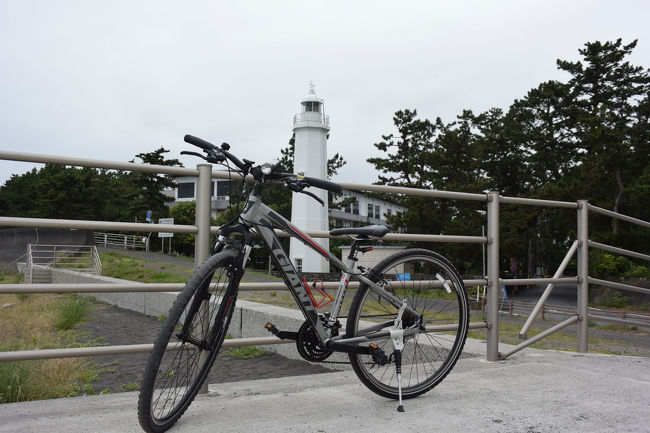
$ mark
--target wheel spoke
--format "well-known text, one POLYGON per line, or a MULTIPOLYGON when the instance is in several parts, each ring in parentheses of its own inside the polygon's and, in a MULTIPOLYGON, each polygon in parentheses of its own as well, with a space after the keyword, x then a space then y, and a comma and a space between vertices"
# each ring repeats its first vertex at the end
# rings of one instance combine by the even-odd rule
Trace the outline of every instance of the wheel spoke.
MULTIPOLYGON (((455 269, 443 258, 435 253, 424 250, 408 250, 384 260, 374 270, 393 288, 393 292, 399 299, 406 299, 408 306, 423 316, 425 325, 461 324, 469 320, 467 300, 462 280, 455 269)), ((404 339, 404 348, 402 354, 403 394, 408 397, 426 392, 442 380, 449 370, 446 366, 452 366, 460 355, 466 336, 467 326, 458 326, 456 331, 431 333, 423 332, 404 339)), ((373 323, 389 320, 396 315, 398 310, 369 287, 364 286, 357 295, 351 308, 346 335, 355 336, 373 323)), ((374 391, 382 395, 396 397, 397 393, 394 364, 376 366, 368 355, 351 355, 350 359, 358 375, 374 391)), ((394 351, 391 339, 387 339, 378 345, 389 355, 394 351)))

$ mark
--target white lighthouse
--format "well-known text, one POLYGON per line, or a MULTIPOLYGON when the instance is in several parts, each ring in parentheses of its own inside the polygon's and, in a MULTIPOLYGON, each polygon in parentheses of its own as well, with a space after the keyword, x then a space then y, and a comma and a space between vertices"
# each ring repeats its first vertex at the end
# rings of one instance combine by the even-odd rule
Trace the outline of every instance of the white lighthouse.
MULTIPOLYGON (((307 95, 301 100, 301 112, 294 116, 295 151, 294 158, 294 173, 322 179, 327 179, 327 134, 329 130, 329 118, 324 112, 324 103, 315 93, 315 85, 310 82, 310 89, 307 95)), ((324 207, 314 199, 304 194, 293 192, 291 220, 293 224, 304 231, 328 231, 328 193, 324 190, 311 187, 307 190, 313 193, 326 203, 324 207)), ((324 258, 300 241, 291 237, 290 244, 290 256, 297 269, 302 272, 329 272, 329 264, 324 258)), ((329 246, 329 238, 314 239, 327 250, 329 246)))

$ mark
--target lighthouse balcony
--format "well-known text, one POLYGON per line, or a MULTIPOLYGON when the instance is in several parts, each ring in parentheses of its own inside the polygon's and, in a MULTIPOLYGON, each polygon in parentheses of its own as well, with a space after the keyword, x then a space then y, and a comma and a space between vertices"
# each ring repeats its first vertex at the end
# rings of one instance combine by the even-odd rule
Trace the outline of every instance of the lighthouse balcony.
POLYGON ((293 122, 294 126, 321 126, 329 127, 329 116, 323 113, 314 111, 306 111, 301 113, 295 114, 293 122))

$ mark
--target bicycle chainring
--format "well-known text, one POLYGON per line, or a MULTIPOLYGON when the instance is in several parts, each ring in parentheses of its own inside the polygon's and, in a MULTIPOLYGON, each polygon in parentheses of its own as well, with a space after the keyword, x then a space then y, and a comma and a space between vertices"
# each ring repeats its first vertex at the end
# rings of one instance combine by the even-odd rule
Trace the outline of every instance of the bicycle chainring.
POLYGON ((301 326, 298 332, 298 338, 296 342, 298 353, 306 360, 312 362, 320 362, 328 358, 333 352, 332 350, 325 349, 321 347, 318 337, 315 333, 313 326, 306 320, 301 326))

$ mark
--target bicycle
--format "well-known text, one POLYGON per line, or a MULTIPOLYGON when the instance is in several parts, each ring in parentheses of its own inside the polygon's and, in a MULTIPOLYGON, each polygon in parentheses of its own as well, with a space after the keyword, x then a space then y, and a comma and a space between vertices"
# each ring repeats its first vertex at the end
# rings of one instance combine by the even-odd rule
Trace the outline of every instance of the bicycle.
POLYGON ((344 263, 261 201, 261 189, 272 183, 283 183, 293 191, 307 194, 323 204, 319 197, 304 189, 312 186, 340 194, 342 187, 330 181, 286 173, 275 173, 272 164, 255 165, 253 161, 239 159, 229 152, 230 146, 225 143, 220 147, 186 134, 185 141, 202 149, 207 154, 183 151, 212 163, 223 164, 243 177, 243 187, 247 174, 253 177, 253 187, 241 189, 248 194, 242 209, 232 221, 222 228, 210 256, 195 272, 178 295, 157 337, 143 376, 138 404, 138 418, 145 432, 162 432, 172 427, 188 408, 205 380, 222 346, 237 299, 238 285, 253 245, 260 244, 270 253, 306 320, 298 331, 280 331, 270 322, 264 327, 281 339, 294 339, 301 356, 311 362, 325 361, 333 352, 346 352, 354 371, 364 385, 379 395, 398 400, 398 411, 403 412, 403 400, 421 395, 439 384, 451 370, 462 352, 469 325, 469 306, 462 279, 452 264, 438 253, 423 249, 406 249, 384 259, 370 270, 355 266, 359 252, 366 253, 373 247, 361 245, 386 235, 390 230, 381 224, 357 228, 340 228, 329 231, 333 236, 348 235, 353 239, 349 255, 344 263), (312 289, 322 293, 322 289, 315 284, 311 287, 299 274, 281 245, 274 229, 278 229, 300 240, 328 260, 342 274, 330 312, 319 314, 312 289), (344 333, 340 315, 350 279, 357 279, 359 286, 349 308, 344 333))

